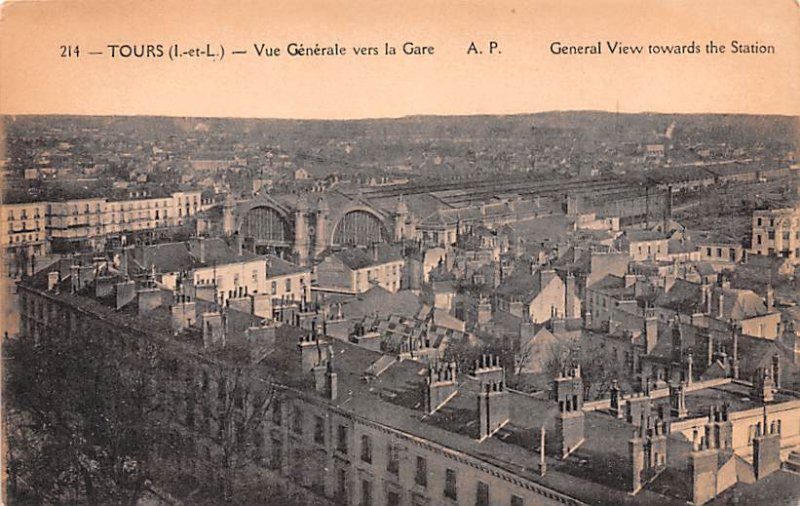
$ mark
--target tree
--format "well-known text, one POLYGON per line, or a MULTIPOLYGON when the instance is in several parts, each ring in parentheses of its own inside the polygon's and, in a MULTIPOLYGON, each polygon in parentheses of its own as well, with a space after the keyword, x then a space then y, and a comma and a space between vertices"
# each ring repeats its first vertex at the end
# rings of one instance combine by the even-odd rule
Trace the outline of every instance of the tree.
POLYGON ((549 355, 545 363, 545 370, 549 377, 555 378, 561 374, 569 367, 576 362, 581 365, 581 376, 583 380, 584 397, 587 401, 605 397, 608 393, 614 380, 619 378, 619 371, 616 359, 605 346, 581 346, 576 343, 556 342, 550 349, 549 355))
POLYGON ((251 363, 249 351, 243 348, 230 347, 218 351, 216 355, 217 360, 212 367, 213 375, 217 388, 217 397, 216 408, 213 416, 217 430, 211 438, 220 450, 222 459, 223 496, 226 503, 235 499, 235 486, 239 476, 239 472, 256 462, 262 449, 264 423, 275 395, 275 389, 271 378, 265 375, 258 365, 251 363))
POLYGON ((142 493, 148 474, 149 454, 157 435, 148 422, 153 397, 147 370, 138 366, 153 361, 144 359, 144 352, 137 358, 121 354, 104 341, 108 335, 70 335, 66 334, 37 344, 29 339, 10 339, 5 341, 6 391, 5 420, 8 428, 10 481, 16 485, 10 492, 40 503, 134 504, 142 493))

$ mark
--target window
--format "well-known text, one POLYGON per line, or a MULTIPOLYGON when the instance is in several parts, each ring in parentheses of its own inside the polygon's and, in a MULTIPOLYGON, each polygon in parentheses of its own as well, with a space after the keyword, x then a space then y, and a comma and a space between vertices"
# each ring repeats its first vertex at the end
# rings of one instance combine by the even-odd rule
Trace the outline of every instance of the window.
POLYGON ((770 240, 774 240, 775 238, 775 232, 773 231, 768 231, 768 239, 770 240))
POLYGON ((706 250, 706 256, 710 257, 712 254, 712 249, 709 247, 707 247, 706 250))
POLYGON ((722 248, 717 248, 716 253, 717 251, 717 257, 721 258, 722 256, 722 248))
POLYGON ((389 443, 387 447, 387 466, 386 468, 388 472, 395 475, 399 475, 399 449, 395 444, 389 443))
POLYGON ((362 480, 362 490, 360 506, 372 506, 372 482, 368 480, 362 480))
POLYGON ((476 498, 476 506, 489 506, 489 486, 485 483, 480 481, 477 483, 476 498))
POLYGON ((762 237, 759 233, 757 236, 756 234, 756 243, 759 245, 763 244, 762 243, 762 237))
POLYGON ((389 490, 388 492, 387 490, 387 506, 399 506, 400 502, 400 498, 399 494, 395 491, 393 491, 389 490))
POLYGON ((271 284, 271 293, 272 295, 276 295, 277 293, 277 285, 276 281, 272 281, 271 284))
POLYGON ((287 278, 285 281, 285 292, 287 292, 287 293, 292 291, 292 287, 291 278, 287 278))
POLYGON ((346 454, 348 453, 347 434, 347 426, 339 424, 337 434, 337 447, 338 451, 346 454))
POLYGON ((299 435, 303 433, 303 419, 302 412, 299 406, 293 406, 292 424, 292 428, 294 433, 299 435))
POLYGON ((763 223, 762 218, 757 218, 757 226, 761 227, 763 223))
POLYGON ((347 471, 344 469, 339 469, 337 475, 337 484, 336 495, 342 502, 346 502, 347 486, 347 471))
POLYGON ((361 435, 361 460, 367 463, 372 463, 372 449, 371 438, 367 435, 361 435))
POLYGON ((282 465, 283 454, 283 450, 282 441, 276 438, 272 440, 271 448, 270 467, 273 469, 279 469, 282 465))
POLYGON ((511 496, 510 506, 524 506, 524 503, 522 498, 518 496, 514 495, 511 496))
POLYGON ((258 280, 258 270, 252 270, 252 280, 253 282, 257 282, 258 280))
POLYGON ((272 420, 274 425, 279 426, 282 424, 282 408, 280 399, 273 399, 272 420))
POLYGON ((314 439, 315 443, 324 444, 325 440, 324 433, 325 426, 323 417, 317 415, 315 418, 314 439))
POLYGON ((784 231, 782 237, 783 237, 783 241, 787 241, 787 243, 790 239, 790 232, 786 231, 784 231))
POLYGON ((416 464, 415 483, 423 487, 427 487, 427 463, 424 457, 416 456, 416 464))
POLYGON ((457 481, 456 474, 455 470, 451 469, 446 469, 445 485, 444 490, 444 496, 453 500, 457 499, 457 481))

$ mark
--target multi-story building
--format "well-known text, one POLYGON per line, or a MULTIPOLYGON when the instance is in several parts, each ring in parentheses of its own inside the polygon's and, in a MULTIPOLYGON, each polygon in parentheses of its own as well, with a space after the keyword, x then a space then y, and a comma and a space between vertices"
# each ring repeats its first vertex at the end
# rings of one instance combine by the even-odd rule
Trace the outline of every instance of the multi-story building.
POLYGON ((105 223, 106 205, 108 201, 104 198, 85 199, 60 201, 47 203, 47 235, 54 251, 68 251, 78 249, 87 249, 102 250, 105 245, 105 238, 106 234, 105 223))
POLYGON ((8 225, 8 229, 4 229, 2 244, 9 258, 14 258, 23 248, 27 257, 55 252, 67 252, 90 249, 100 252, 107 244, 107 239, 137 232, 180 226, 197 213, 200 206, 200 192, 175 192, 168 196, 154 197, 144 194, 131 196, 127 199, 114 200, 103 197, 46 202, 7 204, 2 206, 3 223, 8 225))
POLYGON ((793 264, 800 264, 800 206, 795 206, 779 209, 757 210, 753 212, 751 249, 754 254, 762 255, 779 256, 790 259, 793 264))
POLYGON ((659 232, 648 230, 639 230, 631 229, 625 231, 617 240, 618 248, 629 255, 630 259, 634 261, 666 259, 669 251, 668 244, 668 238, 659 232))
MULTIPOLYGON (((780 468, 800 442, 800 397, 781 387, 781 361, 758 368, 752 382, 724 378, 702 381, 690 369, 681 371, 684 379, 638 393, 625 393, 612 384, 610 399, 586 403, 580 367, 572 363, 554 379, 552 397, 529 395, 506 388, 504 368, 496 356, 483 355, 467 370, 457 370, 454 363, 425 364, 411 359, 404 360, 324 335, 324 325, 305 331, 293 326, 268 324, 243 312, 198 301, 187 291, 170 298, 149 279, 127 280, 97 266, 61 265, 20 283, 23 339, 68 339, 91 334, 93 345, 111 347, 118 353, 136 352, 149 343, 159 343, 155 384, 162 385, 160 409, 169 421, 163 428, 174 432, 168 451, 159 453, 159 458, 192 463, 179 467, 207 487, 220 479, 226 441, 247 441, 249 463, 259 480, 280 479, 310 494, 343 505, 446 505, 655 504, 704 504, 736 484, 740 492, 772 486, 774 480, 796 488, 800 479, 780 468), (254 400, 236 401, 245 388, 223 352, 228 343, 252 344, 259 355, 252 372, 260 392, 272 384, 274 392, 262 419, 246 426, 218 413, 245 411, 254 400), (233 432, 229 439, 217 435, 233 432)), ((150 366, 153 362, 129 361, 125 367, 150 366)))
POLYGON ((318 290, 329 292, 352 294, 367 292, 373 285, 380 286, 390 292, 397 292, 401 287, 402 272, 405 261, 397 250, 392 246, 385 244, 377 243, 367 248, 348 248, 326 257, 317 267, 318 290))
POLYGON ((0 206, 0 247, 4 253, 5 260, 4 265, 6 275, 14 276, 25 271, 32 257, 47 254, 49 250, 49 244, 46 239, 46 203, 21 203, 0 206))

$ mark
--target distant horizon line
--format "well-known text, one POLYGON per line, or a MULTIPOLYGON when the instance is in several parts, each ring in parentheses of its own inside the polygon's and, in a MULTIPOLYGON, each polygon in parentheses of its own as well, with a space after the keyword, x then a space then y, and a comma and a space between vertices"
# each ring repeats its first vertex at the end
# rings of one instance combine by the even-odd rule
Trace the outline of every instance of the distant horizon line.
POLYGON ((138 113, 128 114, 99 113, 95 114, 85 113, 0 113, 0 117, 9 118, 14 117, 55 117, 104 118, 152 118, 175 119, 195 119, 206 120, 211 119, 281 121, 347 122, 357 121, 396 120, 419 118, 459 118, 482 117, 514 117, 566 113, 600 114, 634 116, 650 115, 655 116, 732 116, 786 118, 795 119, 800 118, 800 113, 762 113, 740 112, 668 112, 650 111, 628 112, 598 109, 564 109, 532 112, 504 113, 467 113, 445 114, 426 113, 410 114, 399 116, 372 116, 345 118, 283 117, 255 116, 217 116, 157 114, 138 113))

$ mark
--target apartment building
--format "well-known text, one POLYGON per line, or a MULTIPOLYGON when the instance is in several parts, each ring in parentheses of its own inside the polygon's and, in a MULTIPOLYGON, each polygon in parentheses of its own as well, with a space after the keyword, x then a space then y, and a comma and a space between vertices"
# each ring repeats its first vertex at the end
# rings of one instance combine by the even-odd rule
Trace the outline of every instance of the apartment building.
POLYGON ((21 203, 0 206, 0 247, 4 253, 4 275, 15 276, 25 271, 27 265, 32 257, 48 254, 49 250, 49 244, 46 238, 46 203, 21 203))
POLYGON ((786 208, 759 210, 753 211, 752 226, 751 251, 755 254, 762 255, 779 256, 790 259, 793 265, 800 265, 800 206, 786 208))

